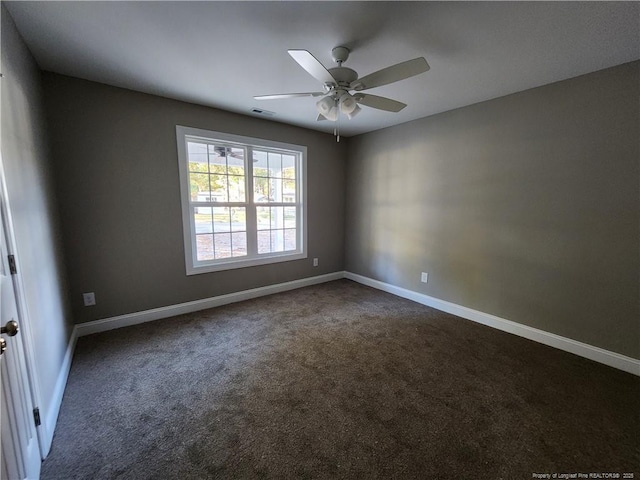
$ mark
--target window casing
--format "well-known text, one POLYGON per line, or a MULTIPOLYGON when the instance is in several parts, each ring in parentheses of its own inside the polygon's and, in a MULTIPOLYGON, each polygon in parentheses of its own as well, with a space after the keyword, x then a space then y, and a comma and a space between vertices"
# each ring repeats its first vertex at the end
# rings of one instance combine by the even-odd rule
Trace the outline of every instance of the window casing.
POLYGON ((188 275, 306 258, 306 147, 217 132, 177 126, 176 130, 179 164, 186 271, 188 275))

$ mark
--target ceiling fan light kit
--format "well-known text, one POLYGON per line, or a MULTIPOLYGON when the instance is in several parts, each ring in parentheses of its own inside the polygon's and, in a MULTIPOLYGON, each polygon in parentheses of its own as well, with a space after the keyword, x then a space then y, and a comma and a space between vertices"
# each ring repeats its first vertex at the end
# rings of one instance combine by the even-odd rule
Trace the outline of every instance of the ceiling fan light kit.
POLYGON ((332 49, 332 56, 338 66, 327 70, 308 50, 287 50, 292 58, 311 75, 322 83, 324 92, 313 92, 254 96, 255 99, 264 100, 311 96, 313 97, 326 95, 315 104, 319 113, 317 120, 323 120, 338 121, 340 111, 352 120, 361 110, 359 104, 381 110, 392 112, 398 112, 407 106, 403 103, 384 97, 363 93, 361 91, 393 83, 428 71, 430 67, 424 58, 420 57, 391 66, 362 77, 354 70, 341 65, 348 59, 350 52, 348 48, 341 46, 332 49), (351 91, 359 92, 352 96, 351 91))
POLYGON ((349 120, 350 120, 356 116, 362 109, 356 104, 355 109, 351 112, 346 114, 349 120))
POLYGON ((316 103, 317 109, 320 115, 322 115, 326 120, 336 121, 338 116, 338 110, 336 106, 336 100, 331 96, 326 96, 320 100, 316 103))
POLYGON ((346 92, 339 98, 340 105, 340 109, 345 115, 351 114, 355 110, 357 106, 356 99, 348 93, 346 92))

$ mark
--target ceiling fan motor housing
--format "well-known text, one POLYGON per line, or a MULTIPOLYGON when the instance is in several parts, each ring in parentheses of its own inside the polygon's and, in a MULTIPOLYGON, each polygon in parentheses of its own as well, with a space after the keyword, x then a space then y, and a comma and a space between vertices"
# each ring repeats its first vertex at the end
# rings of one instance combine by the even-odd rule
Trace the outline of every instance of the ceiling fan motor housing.
POLYGON ((349 86, 353 82, 358 79, 358 75, 356 71, 347 67, 335 67, 328 70, 338 84, 338 86, 349 86))

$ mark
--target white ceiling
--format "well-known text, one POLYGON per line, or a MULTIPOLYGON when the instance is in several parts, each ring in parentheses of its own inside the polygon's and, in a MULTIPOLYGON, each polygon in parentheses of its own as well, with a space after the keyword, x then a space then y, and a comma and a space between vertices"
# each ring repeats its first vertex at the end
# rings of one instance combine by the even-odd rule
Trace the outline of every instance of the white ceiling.
POLYGON ((332 122, 316 122, 315 98, 257 101, 253 95, 320 90, 320 84, 288 56, 287 49, 308 49, 328 68, 333 67, 330 50, 341 44, 353 50, 346 64, 362 76, 390 65, 424 55, 432 69, 417 77, 367 91, 408 103, 408 107, 396 114, 365 108, 353 121, 341 116, 340 131, 348 137, 635 60, 640 58, 640 3, 630 2, 294 2, 283 1, 237 2, 69 2, 48 1, 42 2, 4 2, 41 69, 249 115, 252 106, 274 111, 273 120, 329 132, 333 130, 332 122))

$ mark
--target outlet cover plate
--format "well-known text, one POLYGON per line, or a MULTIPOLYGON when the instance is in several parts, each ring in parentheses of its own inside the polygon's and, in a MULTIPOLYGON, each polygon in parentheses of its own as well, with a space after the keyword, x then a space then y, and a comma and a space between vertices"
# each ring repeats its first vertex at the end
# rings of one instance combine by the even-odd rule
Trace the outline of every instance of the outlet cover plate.
POLYGON ((95 295, 93 291, 88 293, 83 293, 83 296, 84 306, 91 306, 96 305, 95 295))

